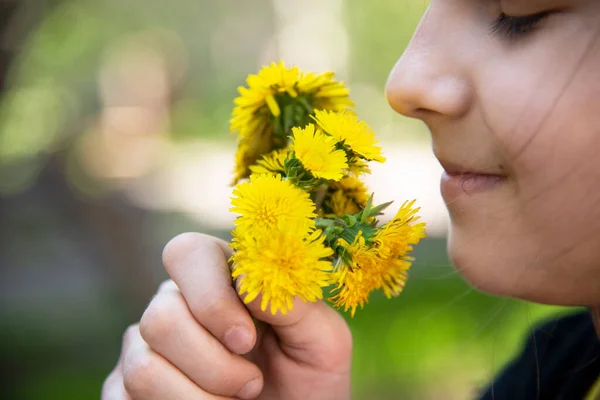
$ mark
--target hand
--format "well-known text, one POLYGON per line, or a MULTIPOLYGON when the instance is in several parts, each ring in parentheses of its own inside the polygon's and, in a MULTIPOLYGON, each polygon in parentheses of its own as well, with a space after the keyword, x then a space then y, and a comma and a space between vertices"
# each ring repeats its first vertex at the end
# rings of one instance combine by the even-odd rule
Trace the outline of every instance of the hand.
POLYGON ((293 311, 284 316, 279 313, 275 315, 260 310, 260 296, 248 305, 244 305, 233 286, 227 261, 232 252, 224 241, 201 234, 190 233, 180 235, 169 242, 163 253, 163 262, 172 280, 163 283, 141 318, 140 324, 131 326, 125 333, 119 362, 103 384, 102 400, 142 399, 147 400, 184 399, 265 399, 338 400, 350 398, 350 373, 352 338, 344 319, 324 302, 308 303, 296 300, 293 311))

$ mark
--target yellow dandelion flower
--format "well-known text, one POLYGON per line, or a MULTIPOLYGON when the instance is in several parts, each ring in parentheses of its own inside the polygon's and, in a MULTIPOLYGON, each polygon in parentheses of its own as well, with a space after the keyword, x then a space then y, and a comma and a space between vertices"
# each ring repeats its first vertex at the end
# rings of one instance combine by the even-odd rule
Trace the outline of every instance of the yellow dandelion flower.
POLYGON ((341 309, 345 312, 350 309, 351 317, 354 317, 356 310, 360 305, 361 310, 366 302, 368 304, 368 297, 372 290, 370 286, 369 278, 363 279, 363 270, 357 270, 355 271, 347 271, 338 279, 338 283, 335 289, 337 291, 335 295, 330 298, 330 300, 336 308, 341 309))
POLYGON ((379 229, 374 238, 374 242, 378 248, 379 253, 385 258, 402 258, 409 252, 413 250, 413 245, 416 245, 421 239, 426 237, 425 228, 426 223, 418 222, 419 218, 416 214, 420 208, 413 208, 415 200, 408 202, 404 202, 393 219, 379 229))
POLYGON ((310 228, 314 227, 315 207, 308 194, 277 175, 260 174, 251 176, 250 180, 237 185, 233 191, 232 206, 231 211, 241 215, 235 221, 236 227, 242 232, 257 232, 261 230, 271 230, 288 225, 296 226, 303 232, 307 232, 310 228))
POLYGON ((249 160, 249 149, 247 145, 239 143, 235 156, 234 177, 231 183, 234 184, 244 177, 248 163, 252 161, 249 160))
POLYGON ((355 214, 361 211, 365 206, 369 198, 366 186, 358 179, 352 176, 346 176, 338 182, 332 182, 329 186, 322 204, 323 212, 327 215, 331 214, 340 217, 346 214, 355 214))
POLYGON ((320 231, 315 231, 309 237, 304 238, 288 230, 277 230, 270 233, 246 238, 243 249, 235 253, 232 258, 234 265, 232 276, 236 278, 241 277, 240 288, 240 294, 247 293, 243 301, 248 304, 262 293, 261 308, 264 312, 270 302, 270 312, 275 315, 278 309, 285 315, 288 310, 292 310, 294 297, 298 297, 302 300, 313 302, 323 298, 322 289, 330 284, 329 273, 332 264, 324 259, 332 255, 332 250, 324 245, 320 231))
POLYGON ((404 288, 408 277, 407 271, 410 270, 412 258, 405 257, 401 258, 389 257, 380 261, 376 275, 378 276, 377 289, 381 289, 385 296, 389 299, 398 296, 404 288))
POLYGON ((379 260, 377 253, 367 246, 361 232, 359 232, 351 245, 341 238, 338 244, 344 247, 351 257, 351 266, 343 265, 333 275, 336 285, 334 289, 334 295, 329 299, 336 308, 343 308, 346 312, 349 308, 353 317, 357 307, 363 308, 365 303, 368 303, 368 298, 372 291, 376 289, 381 278, 378 274, 377 263, 379 260))
POLYGON ((272 146, 269 135, 258 135, 254 137, 240 142, 237 149, 235 157, 235 164, 234 177, 232 184, 236 183, 240 180, 248 176, 250 171, 249 166, 253 165, 262 154, 266 154, 271 150, 272 146))
POLYGON ((296 67, 288 68, 281 62, 264 67, 255 75, 250 75, 247 79, 247 87, 238 88, 240 96, 234 100, 235 105, 230 122, 230 132, 237 132, 240 144, 244 146, 243 153, 236 156, 236 171, 234 183, 250 174, 250 167, 263 155, 275 149, 284 148, 288 141, 289 129, 293 126, 303 126, 310 121, 309 116, 315 108, 337 110, 343 110, 353 105, 348 96, 348 89, 341 83, 334 80, 334 74, 329 72, 322 74, 303 73, 296 67), (285 111, 284 107, 294 107, 290 117, 285 111))
POLYGON ((276 95, 286 93, 293 98, 297 97, 298 93, 296 87, 301 76, 300 70, 297 67, 287 68, 281 60, 278 64, 272 63, 268 66, 263 67, 257 75, 248 75, 247 82, 248 87, 239 87, 238 90, 240 96, 234 100, 236 106, 233 112, 231 127, 231 131, 238 131, 241 136, 247 136, 249 122, 255 120, 254 114, 262 108, 264 112, 268 111, 270 115, 277 117, 281 114, 280 108, 275 98, 276 95))
POLYGON ((335 74, 332 72, 326 72, 321 74, 305 73, 300 79, 298 83, 298 90, 302 93, 311 93, 312 105, 313 109, 324 109, 338 111, 344 110, 353 107, 354 103, 349 99, 349 91, 343 82, 338 82, 334 80, 335 74))
POLYGON ((334 137, 337 141, 342 142, 363 159, 384 162, 385 158, 381 154, 381 148, 376 144, 378 143, 372 130, 364 121, 360 121, 356 115, 348 111, 334 112, 323 110, 315 110, 315 116, 314 118, 317 123, 325 132, 334 137))
POLYGON ((381 289, 386 297, 390 298, 399 294, 403 289, 408 278, 407 271, 410 269, 413 258, 407 255, 422 238, 426 237, 425 230, 425 223, 415 223, 419 218, 416 214, 420 208, 413 208, 415 201, 405 202, 400 208, 395 217, 381 228, 375 234, 373 247, 377 252, 381 260, 377 265, 380 280, 377 285, 377 289, 381 289))
POLYGON ((345 240, 341 239, 337 243, 348 252, 350 259, 350 265, 344 265, 336 277, 336 294, 332 299, 336 307, 346 310, 350 309, 353 316, 357 307, 362 307, 368 300, 369 294, 375 290, 381 290, 387 298, 397 296, 404 289, 413 258, 407 255, 419 241, 426 236, 424 223, 415 223, 419 218, 416 214, 420 208, 413 208, 415 201, 403 203, 394 218, 376 232, 368 244, 362 233, 358 233, 353 243, 349 245, 345 240))
POLYGON ((349 166, 348 170, 350 174, 356 177, 357 177, 364 174, 370 174, 371 170, 367 163, 363 160, 358 157, 352 157, 349 161, 349 166))
POLYGON ((293 135, 292 142, 296 158, 302 163, 303 167, 311 173, 314 177, 337 181, 342 178, 344 169, 348 167, 346 159, 346 155, 344 151, 335 149, 336 141, 331 137, 326 135, 312 124, 308 124, 305 128, 292 128, 293 135))
POLYGON ((290 150, 291 152, 291 147, 288 146, 287 148, 274 150, 269 153, 265 155, 257 161, 255 165, 251 165, 250 169, 253 174, 269 173, 282 174, 285 172, 284 164, 290 150))

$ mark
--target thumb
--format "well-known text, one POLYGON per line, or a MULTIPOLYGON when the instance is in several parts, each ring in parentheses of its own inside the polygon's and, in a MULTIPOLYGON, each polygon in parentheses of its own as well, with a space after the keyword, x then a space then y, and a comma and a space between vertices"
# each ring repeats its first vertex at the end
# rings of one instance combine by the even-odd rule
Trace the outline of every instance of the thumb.
POLYGON ((315 367, 331 370, 342 368, 349 368, 352 350, 352 337, 348 326, 344 318, 335 310, 323 301, 311 302, 305 302, 296 297, 293 302, 293 308, 284 316, 279 310, 274 316, 269 310, 261 311, 261 295, 246 305, 253 317, 258 320, 269 325, 277 337, 279 346, 290 357, 302 363, 315 367))

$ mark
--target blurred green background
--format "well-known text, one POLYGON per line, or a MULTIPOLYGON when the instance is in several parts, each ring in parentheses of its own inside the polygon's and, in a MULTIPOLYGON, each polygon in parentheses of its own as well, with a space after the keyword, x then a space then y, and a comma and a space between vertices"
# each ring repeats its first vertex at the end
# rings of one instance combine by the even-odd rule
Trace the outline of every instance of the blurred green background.
MULTIPOLYGON (((429 143, 424 126, 396 115, 386 106, 383 89, 388 73, 404 49, 428 2, 420 0, 376 1, 307 0, 301 1, 116 0, 88 1, 0 0, 0 338, 1 370, 8 383, 1 388, 5 399, 98 399, 102 382, 117 360, 123 329, 138 319, 157 286, 166 276, 160 264, 162 246, 175 234, 189 230, 207 232, 227 239, 231 223, 225 200, 235 141, 228 133, 228 121, 237 87, 263 64, 280 59, 314 71, 333 70, 349 86, 360 116, 371 123, 388 147, 426 153, 429 143)), ((413 274, 404 293, 392 302, 377 296, 350 321, 355 339, 353 391, 356 399, 470 399, 518 350, 527 330, 542 318, 569 311, 490 297, 472 290, 451 268, 445 252, 444 230, 436 230, 417 248, 413 274)))

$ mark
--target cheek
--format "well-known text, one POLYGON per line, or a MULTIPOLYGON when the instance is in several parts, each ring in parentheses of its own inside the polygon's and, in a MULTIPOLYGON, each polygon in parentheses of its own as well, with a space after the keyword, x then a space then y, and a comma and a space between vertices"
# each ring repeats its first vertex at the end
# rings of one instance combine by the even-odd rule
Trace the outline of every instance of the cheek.
MULTIPOLYGON (((600 301, 600 113, 597 108, 600 103, 600 72, 594 65, 600 65, 600 56, 595 63, 580 70, 579 74, 566 85, 551 86, 539 84, 542 89, 532 98, 536 84, 518 86, 522 92, 511 86, 496 87, 494 95, 487 97, 495 107, 487 113, 489 124, 493 130, 493 139, 503 156, 512 181, 505 190, 485 198, 471 199, 472 208, 467 213, 454 215, 449 245, 449 253, 459 271, 477 288, 495 294, 554 304, 590 304, 600 301)), ((534 78, 521 76, 524 82, 534 78)))
MULTIPOLYGON (((555 129, 559 140, 570 140, 573 126, 569 125, 581 120, 588 130, 592 118, 598 120, 598 99, 600 95, 600 42, 597 30, 597 20, 592 27, 578 21, 570 20, 572 28, 563 30, 555 28, 533 39, 530 43, 517 46, 495 47, 484 61, 478 64, 474 79, 482 115, 486 125, 503 145, 507 156, 517 158, 542 131, 551 131, 557 121, 563 125, 560 129, 555 129)), ((543 142, 537 144, 546 147, 555 143, 543 142)))
MULTIPOLYGON (((513 169, 520 211, 529 226, 542 237, 550 249, 562 248, 557 244, 563 243, 571 247, 595 237, 600 237, 600 159, 600 114, 597 109, 600 102, 600 81, 597 70, 593 72, 583 70, 556 99, 550 111, 544 113, 545 119, 534 132, 525 134, 521 137, 514 137, 511 143, 518 143, 517 151, 507 152, 513 169)), ((600 247, 596 261, 600 261, 600 247)))
MULTIPOLYGON (((529 156, 526 150, 522 159, 526 159, 521 168, 517 163, 518 181, 519 189, 517 193, 522 223, 529 238, 539 250, 539 255, 534 259, 529 259, 529 263, 539 271, 539 284, 551 288, 554 282, 560 282, 564 289, 569 288, 574 290, 556 298, 557 302, 583 304, 593 298, 600 300, 598 284, 600 283, 600 184, 600 163, 597 156, 600 147, 597 140, 588 140, 580 134, 580 139, 576 137, 571 141, 564 140, 542 151, 532 146, 539 154, 529 156)), ((542 292, 543 288, 535 288, 536 292, 542 292)))

